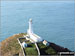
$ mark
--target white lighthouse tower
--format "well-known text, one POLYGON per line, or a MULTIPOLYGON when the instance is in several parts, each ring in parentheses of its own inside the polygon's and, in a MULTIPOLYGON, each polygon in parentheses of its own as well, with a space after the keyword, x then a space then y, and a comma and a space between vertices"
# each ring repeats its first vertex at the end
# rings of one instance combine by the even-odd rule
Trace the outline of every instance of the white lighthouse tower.
POLYGON ((38 42, 44 40, 42 38, 35 34, 34 33, 32 27, 32 19, 30 19, 29 22, 29 28, 27 32, 27 33, 31 39, 35 42, 38 42))
POLYGON ((29 33, 33 33, 32 26, 32 19, 30 19, 29 22, 29 27, 28 31, 29 33))

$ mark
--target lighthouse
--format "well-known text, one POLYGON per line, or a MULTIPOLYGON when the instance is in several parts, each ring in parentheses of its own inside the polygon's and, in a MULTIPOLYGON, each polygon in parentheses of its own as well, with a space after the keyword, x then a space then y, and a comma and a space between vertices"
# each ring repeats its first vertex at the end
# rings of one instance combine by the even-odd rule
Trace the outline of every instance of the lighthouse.
POLYGON ((29 34, 30 40, 31 38, 34 42, 38 42, 43 40, 40 36, 36 35, 33 31, 32 24, 32 19, 29 19, 29 27, 27 31, 28 36, 29 34))
POLYGON ((32 24, 32 19, 30 19, 29 22, 29 32, 32 33, 33 33, 32 24))

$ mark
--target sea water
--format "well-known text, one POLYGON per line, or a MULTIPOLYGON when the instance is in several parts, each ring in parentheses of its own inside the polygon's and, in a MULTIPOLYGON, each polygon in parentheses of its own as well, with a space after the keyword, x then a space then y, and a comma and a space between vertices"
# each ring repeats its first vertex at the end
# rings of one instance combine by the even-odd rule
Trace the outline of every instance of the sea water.
POLYGON ((28 26, 28 22, 31 17, 33 21, 33 27, 34 33, 38 34, 38 35, 44 39, 49 41, 52 42, 53 42, 61 46, 68 48, 73 51, 74 51, 74 3, 72 2, 66 2, 68 1, 64 2, 66 1, 62 2, 56 1, 57 2, 53 1, 55 2, 46 1, 48 2, 44 1, 2 1, 1 4, 1 34, 0 41, 4 40, 9 37, 15 34, 22 33, 23 33, 27 32, 28 26))

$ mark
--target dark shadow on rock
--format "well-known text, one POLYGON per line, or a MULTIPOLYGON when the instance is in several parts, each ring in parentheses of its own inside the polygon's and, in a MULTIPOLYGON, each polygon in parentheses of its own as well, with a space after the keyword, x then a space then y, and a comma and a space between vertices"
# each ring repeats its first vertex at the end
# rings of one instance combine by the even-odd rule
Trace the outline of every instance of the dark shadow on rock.
POLYGON ((55 44, 56 43, 53 43, 49 42, 51 47, 57 51, 58 52, 71 52, 69 49, 65 48, 55 44))

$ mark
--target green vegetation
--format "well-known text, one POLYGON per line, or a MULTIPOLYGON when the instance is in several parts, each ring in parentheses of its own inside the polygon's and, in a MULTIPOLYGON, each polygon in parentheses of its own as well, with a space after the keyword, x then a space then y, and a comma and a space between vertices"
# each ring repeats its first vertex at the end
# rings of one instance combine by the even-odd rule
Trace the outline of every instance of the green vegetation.
POLYGON ((26 40, 26 38, 20 38, 20 42, 23 43, 21 42, 26 42, 27 44, 32 42, 28 41, 30 40, 26 40))
POLYGON ((36 48, 34 43, 30 44, 27 45, 30 47, 36 48))
POLYGON ((45 52, 49 54, 54 54, 52 55, 56 54, 56 52, 52 47, 48 47, 47 51, 46 49, 45 52))
POLYGON ((36 49, 35 44, 31 43, 33 44, 28 44, 28 47, 25 48, 26 55, 30 56, 31 55, 38 55, 38 53, 36 49))
MULTIPOLYGON (((47 46, 42 43, 43 42, 39 42, 37 43, 41 53, 41 55, 49 55, 52 54, 50 55, 54 54, 52 55, 56 54, 56 52, 51 46, 47 46)), ((38 53, 36 49, 35 44, 29 44, 28 47, 25 48, 26 55, 30 55, 28 56, 33 55, 37 55, 38 53)))
POLYGON ((38 45, 41 50, 41 48, 45 48, 48 47, 41 42, 38 42, 38 45))
POLYGON ((37 48, 30 47, 26 47, 28 48, 25 48, 26 55, 30 56, 31 55, 38 55, 38 53, 36 49, 37 48))
POLYGON ((27 39, 23 38, 21 39, 20 40, 21 43, 25 41, 27 39))
POLYGON ((24 41, 28 44, 32 42, 29 41, 24 41))
POLYGON ((51 55, 49 54, 53 55, 51 54, 56 54, 56 52, 51 46, 47 46, 45 45, 41 42, 38 43, 38 45, 42 56, 43 55, 51 55))

